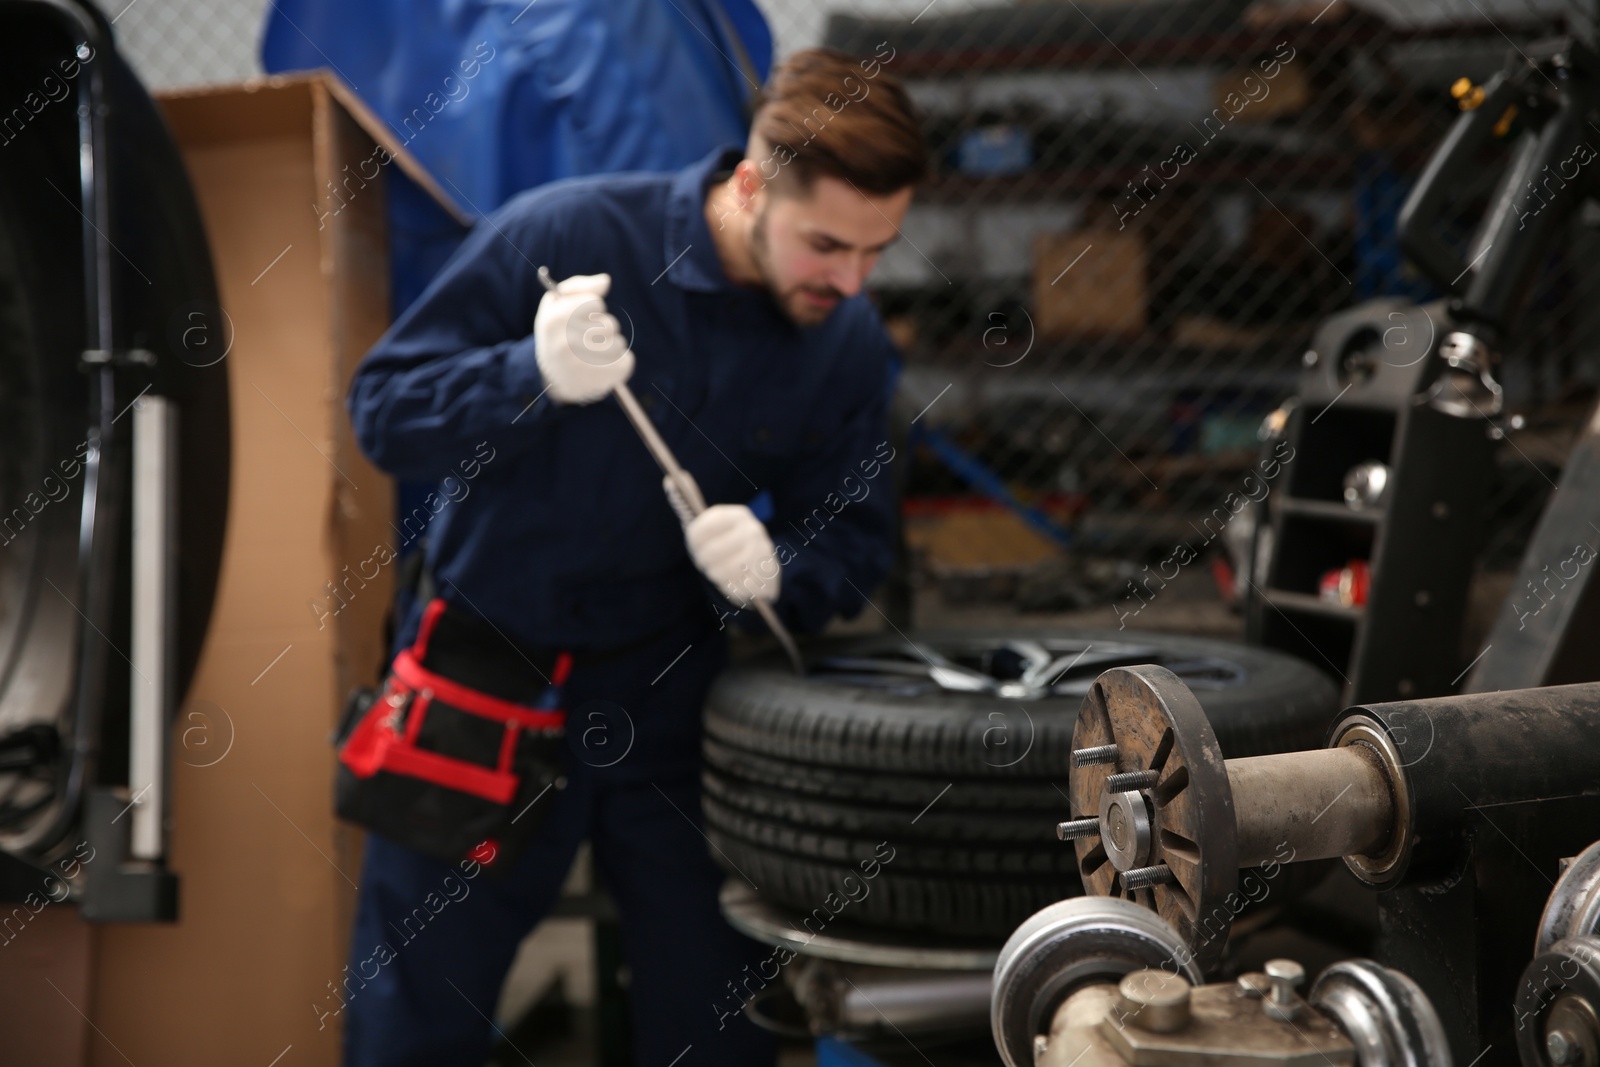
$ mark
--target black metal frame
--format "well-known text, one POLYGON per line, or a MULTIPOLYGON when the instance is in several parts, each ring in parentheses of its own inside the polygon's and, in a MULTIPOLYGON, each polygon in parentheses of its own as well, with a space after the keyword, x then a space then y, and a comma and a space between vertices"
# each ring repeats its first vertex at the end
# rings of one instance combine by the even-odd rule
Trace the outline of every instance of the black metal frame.
MULTIPOLYGON (((84 322, 78 365, 87 382, 86 449, 77 549, 76 609, 79 615, 71 695, 57 723, 63 745, 48 757, 56 769, 58 805, 11 859, 30 865, 46 864, 78 834, 96 851, 75 890, 90 921, 168 921, 176 918, 177 877, 147 842, 140 858, 130 858, 129 769, 123 764, 130 748, 127 642, 135 581, 129 549, 134 488, 133 431, 141 412, 121 418, 146 393, 177 421, 162 461, 181 470, 191 493, 170 505, 177 566, 164 576, 172 583, 161 600, 158 654, 169 665, 149 723, 169 728, 196 665, 213 602, 225 520, 230 458, 227 369, 188 347, 197 315, 213 338, 225 336, 203 225, 175 145, 152 102, 116 51, 109 21, 86 0, 0 0, 0 14, 37 29, 46 22, 61 26, 65 41, 80 42, 72 96, 49 121, 61 123, 62 142, 71 143, 65 121, 76 125, 76 172, 84 322)), ((7 43, 28 48, 30 37, 7 43)), ((167 818, 163 801, 154 818, 167 818)))
MULTIPOLYGON (((1249 604, 1250 638, 1331 667, 1345 678, 1347 699, 1356 702, 1445 694, 1458 687, 1463 666, 1459 640, 1498 428, 1499 394, 1491 379, 1498 351, 1515 328, 1542 258, 1585 200, 1600 190, 1596 169, 1571 165, 1600 96, 1600 58, 1581 41, 1562 36, 1511 52, 1504 69, 1482 87, 1458 86, 1464 112, 1434 154, 1400 214, 1401 244, 1423 270, 1454 296, 1427 309, 1379 300, 1330 318, 1317 334, 1288 436, 1299 459, 1273 512, 1274 545, 1266 587, 1249 604), (1336 547, 1367 542, 1350 530, 1370 526, 1371 585, 1365 608, 1325 604, 1295 569, 1309 558, 1337 568, 1336 547), (1484 151, 1498 142, 1510 144, 1510 157, 1464 254, 1449 245, 1440 233, 1484 151), (1345 469, 1367 459, 1389 464, 1389 503, 1382 509, 1343 510, 1329 467, 1345 469), (1393 436, 1359 430, 1363 413, 1388 413, 1393 436), (1316 422, 1344 419, 1351 412, 1349 434, 1315 432, 1316 422)), ((1593 491, 1600 474, 1600 443, 1591 419, 1540 524, 1467 690, 1520 687, 1600 677, 1577 650, 1600 632, 1600 608, 1586 570, 1560 575, 1553 590, 1546 569, 1567 560, 1591 523, 1600 539, 1600 497, 1593 491), (1534 612, 1531 629, 1519 593, 1544 587, 1551 610, 1534 612)))
POLYGON ((1346 704, 1449 693, 1460 672, 1459 645, 1494 444, 1484 423, 1452 417, 1413 402, 1430 373, 1429 357, 1449 325, 1442 305, 1421 306, 1381 299, 1329 318, 1314 338, 1297 403, 1285 429, 1285 472, 1269 504, 1273 544, 1263 586, 1252 585, 1247 603, 1247 634, 1252 642, 1294 654, 1342 679, 1346 704), (1342 498, 1343 475, 1351 468, 1369 460, 1385 463, 1391 473, 1386 506, 1351 508, 1342 498), (1318 597, 1319 576, 1353 560, 1366 560, 1371 568, 1370 590, 1365 605, 1331 603, 1318 597))

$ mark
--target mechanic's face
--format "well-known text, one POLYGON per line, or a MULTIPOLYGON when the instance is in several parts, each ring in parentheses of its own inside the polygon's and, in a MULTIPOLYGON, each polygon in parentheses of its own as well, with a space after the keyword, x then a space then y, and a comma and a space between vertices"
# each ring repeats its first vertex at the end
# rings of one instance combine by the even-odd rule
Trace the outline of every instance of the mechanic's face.
POLYGON ((751 231, 751 253, 763 280, 787 316, 800 327, 823 323, 839 302, 859 292, 885 246, 895 239, 914 192, 910 187, 885 196, 866 195, 842 180, 828 176, 818 176, 809 190, 770 185, 757 194, 756 215, 751 231))

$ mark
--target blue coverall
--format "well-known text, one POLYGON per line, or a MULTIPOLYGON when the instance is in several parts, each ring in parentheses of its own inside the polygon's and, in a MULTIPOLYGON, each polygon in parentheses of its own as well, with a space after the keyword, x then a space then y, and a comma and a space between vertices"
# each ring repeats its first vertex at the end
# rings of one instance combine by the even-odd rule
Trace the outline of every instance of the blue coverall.
MULTIPOLYGON (((733 285, 722 270, 702 208, 710 183, 743 155, 729 146, 674 174, 627 174, 561 181, 518 196, 480 223, 423 295, 373 348, 356 372, 348 403, 359 445, 378 466, 400 477, 438 482, 425 555, 439 595, 522 644, 621 653, 587 668, 581 655, 565 687, 569 783, 513 871, 463 882, 459 868, 369 836, 352 947, 350 995, 343 1004, 346 1064, 479 1065, 489 1048, 495 999, 519 941, 552 906, 581 840, 592 841, 597 868, 619 910, 640 1065, 755 1067, 774 1059, 771 1037, 723 1009, 747 965, 769 952, 733 931, 719 915, 715 896, 722 879, 700 826, 700 714, 705 692, 725 661, 724 629, 734 614, 693 567, 655 465, 614 400, 565 406, 544 395, 530 328, 543 291, 535 273, 546 264, 556 278, 605 272, 613 278, 606 304, 629 337, 638 362, 629 384, 710 503, 742 503, 766 489, 774 507, 769 526, 783 565, 778 613, 795 631, 815 631, 836 613, 854 615, 890 567, 893 511, 886 409, 892 344, 864 295, 842 302, 821 326, 796 328, 764 290, 733 285), (439 895, 447 877, 470 888, 458 901, 439 895), (407 923, 425 899, 443 905, 407 923)), ((419 616, 414 608, 398 629, 396 647, 410 643, 419 616)), ((412 525, 401 515, 394 532, 403 541, 412 525)))

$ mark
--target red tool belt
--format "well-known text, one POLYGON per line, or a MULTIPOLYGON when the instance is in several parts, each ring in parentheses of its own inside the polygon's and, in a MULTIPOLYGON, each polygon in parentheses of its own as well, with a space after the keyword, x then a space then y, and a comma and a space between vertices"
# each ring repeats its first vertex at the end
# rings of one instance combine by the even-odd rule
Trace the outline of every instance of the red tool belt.
POLYGON ((489 624, 434 599, 425 607, 416 641, 397 655, 379 691, 357 690, 347 707, 336 738, 339 763, 335 807, 339 816, 416 850, 452 862, 468 857, 503 870, 554 806, 554 793, 564 788, 565 711, 561 706, 561 688, 573 664, 570 652, 515 646, 489 624))

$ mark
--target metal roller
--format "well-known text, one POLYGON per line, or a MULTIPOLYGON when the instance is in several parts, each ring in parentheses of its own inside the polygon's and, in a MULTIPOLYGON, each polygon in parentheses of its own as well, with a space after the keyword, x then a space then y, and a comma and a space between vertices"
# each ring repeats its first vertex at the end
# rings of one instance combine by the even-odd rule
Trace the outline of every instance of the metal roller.
POLYGON ((1573 936, 1600 935, 1600 840, 1577 856, 1567 860, 1542 913, 1535 945, 1535 956, 1549 951, 1557 941, 1573 936))
MULTIPOLYGON (((1464 827, 1483 825, 1484 812, 1504 826, 1504 815, 1519 803, 1600 800, 1600 682, 1363 705, 1351 708, 1330 733, 1329 747, 1363 744, 1380 756, 1397 800, 1388 863, 1346 863, 1360 879, 1379 888, 1448 878, 1459 865, 1464 827)), ((1571 827, 1583 844, 1592 839, 1594 823, 1571 827)))
POLYGON ((1317 979, 1308 998, 1312 1006, 1334 1018, 1356 1046, 1358 1064, 1391 1067, 1452 1067, 1451 1050, 1437 1014, 1421 988, 1407 976, 1368 960, 1349 960, 1329 966, 1317 979))
POLYGON ((1523 1067, 1596 1067, 1600 1062, 1600 937, 1581 935, 1562 939, 1534 958, 1522 974, 1514 1007, 1517 1049, 1523 1067))
POLYGON ((1600 842, 1594 843, 1577 856, 1563 861, 1563 869, 1545 905, 1535 942, 1534 959, 1524 971, 1517 990, 1516 1029, 1519 1054, 1524 1067, 1593 1067, 1600 1065, 1600 842))
POLYGON ((1034 1037, 1047 1031, 1061 1003, 1082 987, 1115 982, 1131 972, 1160 967, 1196 983, 1202 979, 1178 933, 1149 910, 1116 898, 1079 897, 1065 900, 1037 912, 1014 931, 1002 949, 995 966, 990 1018, 998 1049, 1006 1067, 1034 1067, 1034 1037))
POLYGON ((1135 1064, 1254 1065, 1281 1067, 1451 1067, 1453 1061, 1440 1021, 1425 993, 1406 976, 1367 960, 1344 961, 1325 970, 1305 998, 1298 991, 1306 976, 1299 962, 1286 959, 1267 960, 1262 972, 1242 975, 1236 982, 1201 985, 1179 933, 1152 912, 1124 899, 1083 897, 1043 909, 1017 929, 1002 951, 994 974, 992 1028, 1005 1067, 1124 1067, 1135 1064))

